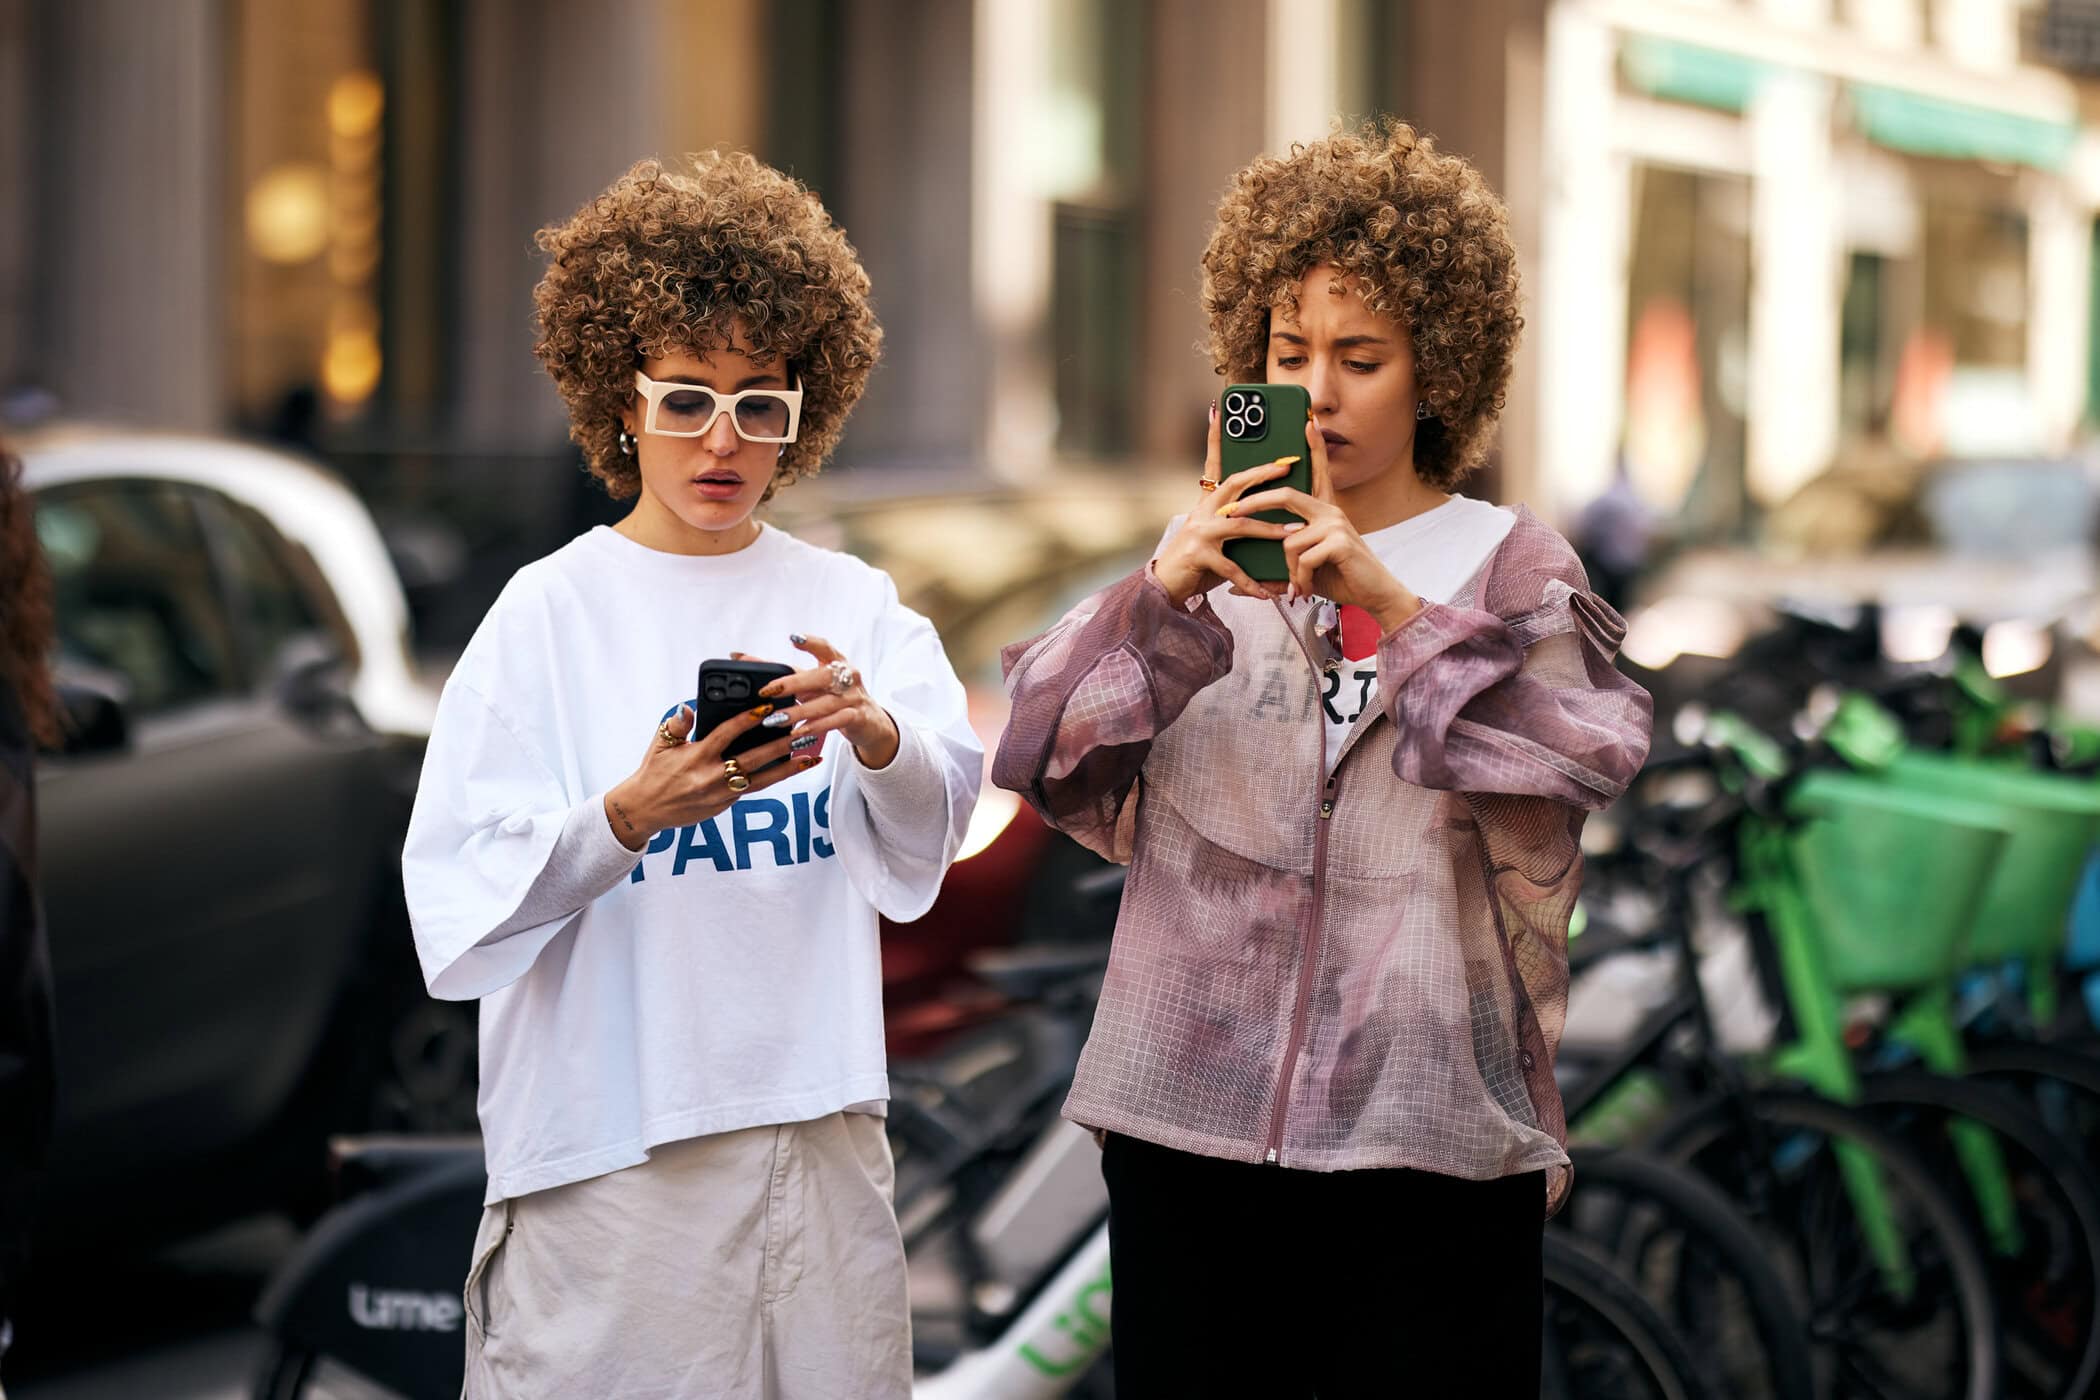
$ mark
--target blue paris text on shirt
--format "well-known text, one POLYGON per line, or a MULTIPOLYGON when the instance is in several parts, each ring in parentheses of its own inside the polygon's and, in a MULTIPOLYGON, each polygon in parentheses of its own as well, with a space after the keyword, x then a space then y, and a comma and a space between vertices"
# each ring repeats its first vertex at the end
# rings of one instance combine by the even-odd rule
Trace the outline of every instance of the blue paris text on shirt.
POLYGON ((753 869, 754 852, 770 847, 772 866, 781 867, 834 857, 834 843, 817 833, 829 831, 828 806, 830 791, 828 785, 811 792, 805 790, 788 793, 786 800, 756 796, 740 798, 723 816, 656 833, 629 875, 630 884, 644 881, 647 857, 673 851, 670 873, 673 878, 685 874, 688 867, 702 861, 721 873, 753 869), (726 818, 730 827, 727 841, 719 823, 726 818))

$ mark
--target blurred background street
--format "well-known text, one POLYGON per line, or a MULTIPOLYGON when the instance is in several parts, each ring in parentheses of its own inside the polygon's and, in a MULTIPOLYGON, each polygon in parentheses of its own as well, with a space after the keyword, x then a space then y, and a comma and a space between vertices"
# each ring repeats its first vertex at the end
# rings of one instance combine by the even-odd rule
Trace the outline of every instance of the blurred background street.
MULTIPOLYGON (((621 513, 584 471, 530 344, 534 239, 643 155, 742 147, 812 185, 862 254, 887 342, 834 463, 769 508, 776 524, 881 565, 943 632, 989 748, 1004 719, 996 653, 1144 558, 1186 492, 1216 381, 1202 355, 1197 263, 1224 182, 1249 158, 1381 113, 1403 117, 1476 165, 1508 203, 1528 323, 1493 459, 1466 493, 1530 506, 1577 542, 1599 591, 1629 615, 1626 667, 1658 694, 1658 731, 1783 612, 1865 618, 1887 663, 1945 669, 1964 644, 2008 702, 2100 719, 2100 280, 2100 4, 2089 0, 89 0, 85 0, 0 0, 0 437, 23 453, 59 601, 59 675, 100 697, 95 732, 39 769, 46 900, 57 987, 62 1103, 34 1287, 3 1375, 14 1400, 242 1396, 269 1348, 250 1318, 262 1286, 332 1199, 331 1135, 472 1133, 474 1008, 423 997, 400 904, 398 851, 437 686, 514 570, 621 513)), ((885 945, 893 1056, 935 1057, 1003 1005, 964 964, 972 951, 1106 935, 1095 861, 991 790, 940 906, 885 945)))

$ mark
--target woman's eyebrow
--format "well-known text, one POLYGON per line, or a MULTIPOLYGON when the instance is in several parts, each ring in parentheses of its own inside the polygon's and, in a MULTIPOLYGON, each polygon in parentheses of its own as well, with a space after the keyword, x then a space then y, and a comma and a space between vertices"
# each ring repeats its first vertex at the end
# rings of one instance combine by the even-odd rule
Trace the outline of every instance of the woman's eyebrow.
MULTIPOLYGON (((777 371, 767 371, 746 377, 740 381, 732 392, 740 392, 746 389, 763 385, 775 388, 784 377, 777 371)), ((680 374, 660 376, 652 376, 660 382, 674 383, 713 389, 714 385, 705 377, 680 374)))
MULTIPOLYGON (((1365 333, 1336 338, 1332 343, 1336 348, 1353 348, 1363 346, 1390 347, 1391 341, 1383 336, 1365 333)), ((1303 336, 1287 331, 1278 330, 1271 333, 1271 339, 1284 341, 1296 346, 1304 347, 1309 345, 1309 341, 1303 336)))

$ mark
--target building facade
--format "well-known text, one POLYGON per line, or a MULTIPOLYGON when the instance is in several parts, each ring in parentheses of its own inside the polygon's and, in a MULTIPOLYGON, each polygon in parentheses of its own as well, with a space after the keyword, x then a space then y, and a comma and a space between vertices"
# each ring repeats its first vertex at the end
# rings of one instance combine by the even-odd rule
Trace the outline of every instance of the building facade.
POLYGON ((565 215, 640 155, 739 146, 796 172, 822 193, 867 259, 888 337, 886 359, 841 451, 840 487, 878 491, 1096 469, 1187 471, 1214 381, 1200 351, 1197 263, 1217 196, 1243 160, 1376 112, 1404 116, 1480 166, 1507 200, 1526 275, 1528 328, 1494 465, 1478 489, 1565 517, 1621 478, 1692 533, 1728 536, 1863 442, 1909 451, 2066 451, 2088 423, 2100 150, 2075 78, 2041 60, 2063 5, 2037 0, 859 0, 0 0, 0 390, 73 416, 275 434, 330 454, 376 497, 559 531, 576 491, 560 407, 529 354, 534 229, 565 215))

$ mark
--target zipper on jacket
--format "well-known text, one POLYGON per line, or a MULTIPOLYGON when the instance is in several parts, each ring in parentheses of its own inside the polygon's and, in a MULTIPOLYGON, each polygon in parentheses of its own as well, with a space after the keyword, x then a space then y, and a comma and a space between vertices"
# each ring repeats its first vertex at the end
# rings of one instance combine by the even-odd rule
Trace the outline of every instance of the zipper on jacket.
POLYGON ((1312 907, 1301 949, 1301 965, 1287 1044, 1278 1083, 1265 1163, 1283 1165, 1282 1148, 1293 1076, 1301 1047, 1314 970, 1318 952, 1324 905, 1324 870, 1330 821, 1338 794, 1338 775, 1330 772, 1324 775, 1319 813, 1320 819, 1315 831, 1312 907))

